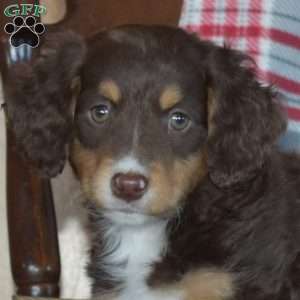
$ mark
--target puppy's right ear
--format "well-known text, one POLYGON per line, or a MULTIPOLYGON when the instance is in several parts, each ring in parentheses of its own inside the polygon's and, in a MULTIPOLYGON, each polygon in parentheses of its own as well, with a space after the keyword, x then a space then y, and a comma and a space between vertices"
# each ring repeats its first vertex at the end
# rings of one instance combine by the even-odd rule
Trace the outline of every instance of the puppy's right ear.
POLYGON ((72 134, 72 130, 73 114, 72 110, 73 100, 72 86, 74 82, 80 75, 80 70, 84 62, 86 53, 86 48, 84 40, 79 36, 72 32, 62 32, 58 33, 48 33, 42 46, 40 46, 39 53, 34 57, 30 63, 18 63, 10 67, 8 74, 9 81, 5 90, 7 113, 9 125, 15 134, 17 143, 21 151, 42 174, 46 176, 53 177, 62 171, 66 158, 66 148, 72 134))

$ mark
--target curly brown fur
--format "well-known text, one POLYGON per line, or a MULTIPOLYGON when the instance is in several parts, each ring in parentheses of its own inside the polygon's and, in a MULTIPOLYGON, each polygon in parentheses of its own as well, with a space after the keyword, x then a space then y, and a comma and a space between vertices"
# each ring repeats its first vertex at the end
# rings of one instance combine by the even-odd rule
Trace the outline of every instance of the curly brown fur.
POLYGON ((64 32, 66 33, 48 34, 40 54, 34 53, 33 63, 21 63, 10 66, 9 70, 5 92, 8 104, 7 109, 8 118, 22 152, 44 175, 53 177, 62 171, 66 158, 66 147, 71 138, 73 118, 71 110, 71 87, 72 79, 75 78, 83 62, 85 54, 85 45, 82 39, 72 32, 64 32))
POLYGON ((212 47, 208 56, 208 79, 212 89, 214 91, 212 97, 215 97, 215 111, 212 117, 213 130, 208 141, 209 157, 208 161, 211 179, 220 186, 229 186, 236 183, 253 178, 262 167, 266 157, 270 154, 272 145, 285 128, 285 123, 281 117, 282 113, 275 101, 276 101, 275 95, 269 87, 263 87, 258 83, 252 70, 247 64, 251 63, 250 58, 243 54, 228 48, 212 47))
POLYGON ((179 29, 157 26, 123 26, 99 34, 86 42, 69 33, 53 48, 41 48, 51 51, 44 57, 38 58, 35 63, 14 67, 16 86, 7 92, 8 115, 18 140, 28 156, 49 175, 56 175, 65 158, 65 145, 70 142, 72 164, 85 192, 91 216, 91 230, 95 232, 89 272, 94 281, 93 288, 94 294, 114 295, 113 299, 168 299, 167 294, 183 290, 184 296, 177 294, 171 299, 198 300, 226 299, 245 300, 300 300, 300 160, 298 155, 280 153, 275 142, 287 126, 272 88, 262 86, 255 77, 251 60, 240 52, 199 40, 179 29), (114 175, 124 171, 132 175, 133 170, 147 179, 147 188, 140 198, 131 199, 114 194, 112 187, 114 175), (80 76, 82 87, 76 105, 75 117, 72 124, 70 89, 72 78, 80 76), (189 126, 182 129, 171 127, 175 111, 183 113, 189 118, 189 126), (137 274, 145 277, 133 283, 129 280, 137 274), (138 290, 141 286, 146 292, 141 295, 138 290), (101 119, 106 110, 108 119, 101 119), (99 109, 95 118, 95 107, 99 109))

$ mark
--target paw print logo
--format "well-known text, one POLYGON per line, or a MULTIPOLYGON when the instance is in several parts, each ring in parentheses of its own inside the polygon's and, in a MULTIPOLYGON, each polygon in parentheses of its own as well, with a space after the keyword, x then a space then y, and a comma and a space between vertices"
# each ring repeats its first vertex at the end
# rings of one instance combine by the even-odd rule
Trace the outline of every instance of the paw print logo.
POLYGON ((26 44, 31 47, 34 48, 38 46, 40 40, 39 35, 45 32, 45 26, 41 23, 37 23, 35 18, 32 16, 27 16, 24 20, 24 18, 20 16, 16 16, 11 23, 7 23, 4 28, 4 29, 7 34, 11 34, 10 39, 10 44, 14 47, 18 47, 24 44, 26 44))

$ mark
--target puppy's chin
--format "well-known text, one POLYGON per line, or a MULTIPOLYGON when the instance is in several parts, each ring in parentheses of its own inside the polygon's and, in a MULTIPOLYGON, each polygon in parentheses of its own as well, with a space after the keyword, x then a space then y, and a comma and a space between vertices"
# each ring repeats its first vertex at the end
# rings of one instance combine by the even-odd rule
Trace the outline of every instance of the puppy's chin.
POLYGON ((103 212, 104 216, 112 222, 112 223, 122 225, 133 226, 137 226, 149 224, 157 222, 163 219, 159 217, 145 214, 145 213, 130 209, 115 210, 111 209, 104 209, 103 212))

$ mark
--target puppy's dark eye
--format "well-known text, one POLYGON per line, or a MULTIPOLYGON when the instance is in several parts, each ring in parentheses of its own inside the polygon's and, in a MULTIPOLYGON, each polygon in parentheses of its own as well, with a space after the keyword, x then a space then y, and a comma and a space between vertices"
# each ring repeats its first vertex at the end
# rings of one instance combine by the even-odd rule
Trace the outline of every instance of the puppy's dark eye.
POLYGON ((90 113, 93 120, 98 123, 101 123, 107 120, 109 116, 110 112, 110 108, 106 105, 105 104, 101 104, 96 106, 95 106, 91 109, 90 113))
POLYGON ((185 114, 181 112, 175 112, 173 113, 172 113, 169 119, 169 128, 173 129, 178 131, 186 129, 189 125, 190 124, 190 120, 188 116, 185 114))

